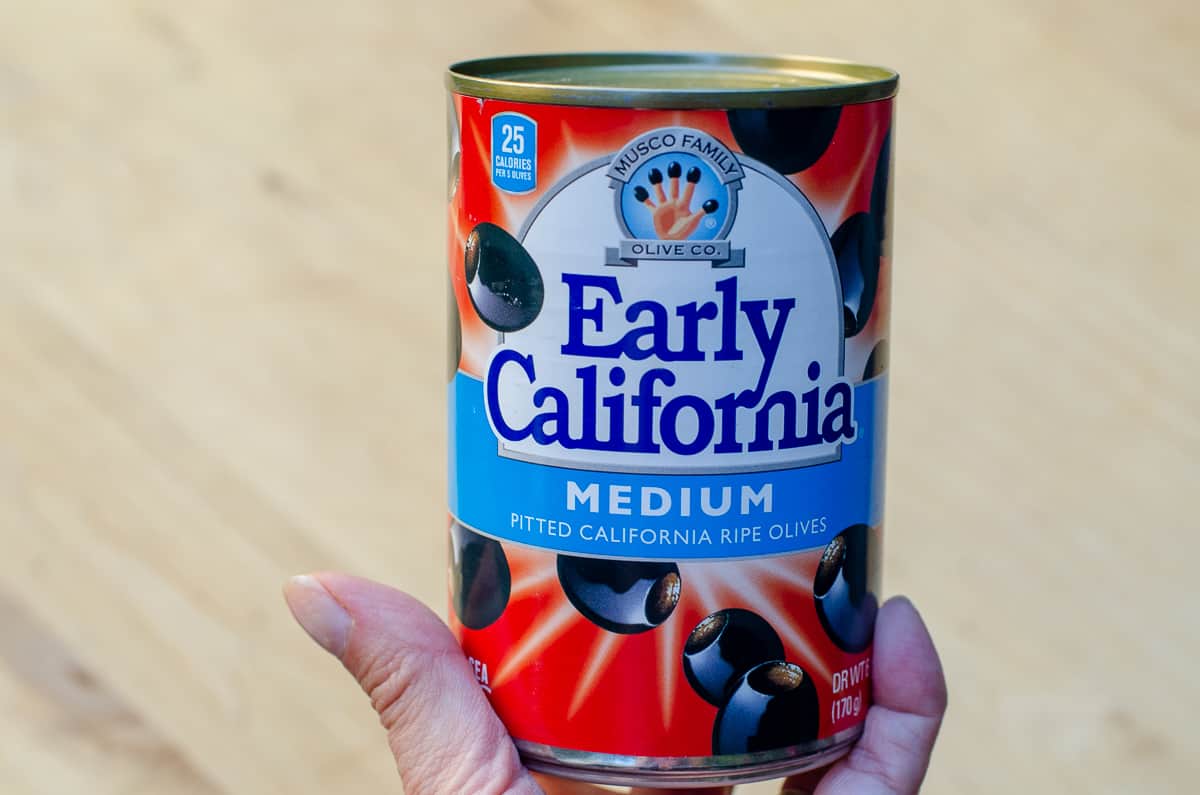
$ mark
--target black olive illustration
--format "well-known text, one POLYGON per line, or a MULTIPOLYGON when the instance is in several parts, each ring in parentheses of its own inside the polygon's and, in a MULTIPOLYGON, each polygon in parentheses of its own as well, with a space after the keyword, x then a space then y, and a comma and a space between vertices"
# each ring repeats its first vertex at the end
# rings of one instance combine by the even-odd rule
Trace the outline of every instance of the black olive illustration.
POLYGON ((633 195, 636 201, 641 202, 645 202, 649 197, 649 193, 646 188, 640 185, 634 187, 633 195))
POLYGON ((544 298, 544 282, 536 264, 522 245, 502 228, 486 221, 477 225, 470 233, 466 243, 464 261, 466 279, 471 300, 481 320, 490 327, 500 332, 512 332, 522 329, 534 321, 542 309, 544 298))
POLYGON ((820 710, 815 686, 812 680, 801 667, 792 663, 777 660, 763 663, 751 669, 735 682, 725 703, 718 712, 713 731, 713 752, 718 755, 752 753, 808 743, 816 739, 820 724, 820 710))
POLYGON ((709 703, 718 706, 724 703, 730 687, 744 673, 755 666, 768 661, 784 659, 784 647, 779 637, 765 619, 750 611, 737 608, 722 609, 706 617, 690 633, 683 651, 683 666, 686 677, 697 693, 709 703))
POLYGON ((874 378, 882 374, 888 368, 888 357, 889 351, 888 342, 886 339, 878 342, 869 355, 865 367, 863 377, 864 381, 874 378))
POLYGON ((632 634, 647 631, 660 625, 671 615, 680 598, 681 579, 678 567, 674 562, 622 561, 559 555, 557 565, 560 584, 571 603, 585 618, 604 629, 615 633, 632 634))
POLYGON ((652 168, 648 174, 648 181, 653 185, 660 185, 663 181, 663 173, 657 168, 652 168))
POLYGON ((840 118, 841 108, 837 106, 777 109, 741 109, 728 111, 729 123, 736 142, 747 155, 784 174, 792 174, 805 170, 817 162, 827 149, 833 137, 840 118))
POLYGON ((873 178, 870 202, 870 211, 876 226, 876 233, 881 242, 881 250, 885 251, 884 242, 888 240, 890 229, 890 220, 888 216, 891 163, 890 143, 891 139, 891 129, 885 136, 881 147, 873 178))
POLYGON ((461 318, 456 297, 454 292, 452 283, 448 283, 447 288, 448 303, 447 308, 447 381, 453 380, 461 360, 462 350, 462 337, 461 318))
POLYGON ((842 289, 846 337, 855 336, 866 324, 873 306, 877 287, 880 251, 877 234, 872 217, 867 213, 856 213, 845 220, 830 239, 836 260, 842 289))
POLYGON ((876 593, 875 558, 869 527, 860 524, 849 527, 829 542, 823 553, 814 582, 814 595, 818 616, 829 637, 843 650, 854 653, 864 651, 872 639, 878 604, 876 593))
POLYGON ((702 210, 707 214, 715 213, 719 207, 719 202, 715 199, 709 199, 702 203, 702 210))
POLYGON ((678 179, 682 173, 682 167, 677 161, 673 161, 668 164, 667 174, 669 178, 678 179))
POLYGON ((700 181, 702 176, 700 168, 693 166, 687 171, 686 179, 688 183, 696 184, 700 181))
POLYGON ((456 615, 463 625, 471 629, 482 629, 493 623, 502 613, 507 605, 511 590, 511 573, 503 548, 499 542, 476 533, 455 522, 450 527, 451 602, 456 615))

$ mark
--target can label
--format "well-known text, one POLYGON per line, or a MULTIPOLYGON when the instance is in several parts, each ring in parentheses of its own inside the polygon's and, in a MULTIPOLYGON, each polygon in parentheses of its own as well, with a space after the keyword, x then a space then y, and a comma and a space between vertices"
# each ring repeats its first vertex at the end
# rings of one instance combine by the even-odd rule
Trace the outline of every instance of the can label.
POLYGON ((454 96, 452 100, 450 450, 451 622, 494 706, 523 750, 545 748, 639 757, 764 759, 803 752, 862 723, 867 709, 882 519, 889 269, 888 208, 891 102, 781 111, 659 111, 539 105, 454 96))

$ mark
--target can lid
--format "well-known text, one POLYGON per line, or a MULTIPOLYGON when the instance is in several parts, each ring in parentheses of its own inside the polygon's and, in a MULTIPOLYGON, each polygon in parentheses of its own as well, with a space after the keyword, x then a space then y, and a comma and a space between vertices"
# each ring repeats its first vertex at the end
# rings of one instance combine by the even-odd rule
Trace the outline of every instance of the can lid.
POLYGON ((453 63, 446 76, 449 89, 468 96, 545 104, 675 109, 796 107, 851 104, 893 97, 897 90, 899 74, 887 68, 811 56, 698 53, 617 52, 504 56, 453 63))

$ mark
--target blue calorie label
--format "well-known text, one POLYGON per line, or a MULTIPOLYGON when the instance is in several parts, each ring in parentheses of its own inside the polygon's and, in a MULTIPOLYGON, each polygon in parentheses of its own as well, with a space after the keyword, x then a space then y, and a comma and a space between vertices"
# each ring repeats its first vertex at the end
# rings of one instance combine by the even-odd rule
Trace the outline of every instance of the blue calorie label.
POLYGON ((491 171, 493 185, 508 193, 521 194, 533 191, 537 186, 537 123, 530 118, 515 112, 497 113, 491 120, 491 171))

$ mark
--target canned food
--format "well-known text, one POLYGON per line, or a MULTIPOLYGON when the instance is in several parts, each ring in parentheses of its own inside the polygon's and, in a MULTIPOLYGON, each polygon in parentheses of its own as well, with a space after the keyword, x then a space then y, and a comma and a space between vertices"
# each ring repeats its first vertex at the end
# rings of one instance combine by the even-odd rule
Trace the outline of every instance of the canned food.
POLYGON ((451 66, 449 489, 452 627, 528 767, 592 782, 660 786, 732 783, 785 775, 829 763, 860 735, 870 698, 872 632, 878 605, 888 360, 891 121, 897 75, 886 69, 813 58, 672 54, 591 54, 510 57, 472 61, 451 66))

